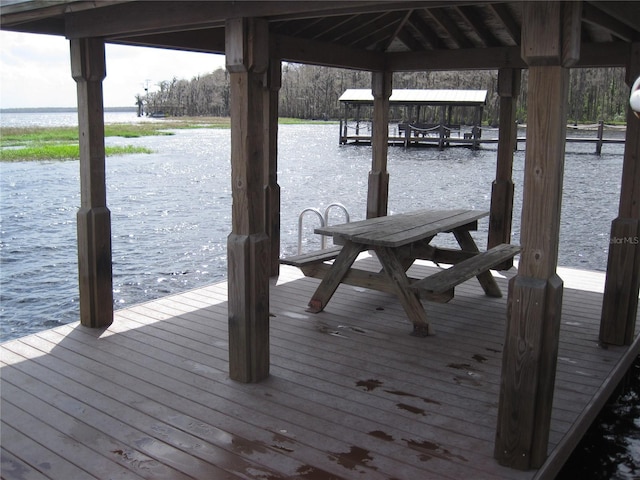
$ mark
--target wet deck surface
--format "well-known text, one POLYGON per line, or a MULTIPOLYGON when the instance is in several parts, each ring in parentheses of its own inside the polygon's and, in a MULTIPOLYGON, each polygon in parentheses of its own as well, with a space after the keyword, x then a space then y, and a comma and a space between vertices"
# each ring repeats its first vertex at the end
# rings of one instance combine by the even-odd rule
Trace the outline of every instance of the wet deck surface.
MULTIPOLYGON (((110 329, 97 331, 72 324, 1 344, 2 367, 2 478, 37 478, 262 479, 512 479, 553 478, 640 348, 638 336, 632 348, 600 348, 597 343, 603 274, 563 269, 558 272, 565 281, 564 302, 549 461, 540 471, 520 472, 501 467, 492 459, 507 300, 485 297, 475 278, 456 288, 456 297, 448 304, 425 303, 437 333, 433 337, 415 338, 399 304, 392 295, 341 285, 324 312, 309 315, 304 308, 319 280, 302 278, 296 268, 285 266, 271 296, 271 378, 259 384, 245 385, 228 380, 226 283, 221 283, 118 311, 110 329)), ((507 277, 497 279, 506 297, 507 277)))

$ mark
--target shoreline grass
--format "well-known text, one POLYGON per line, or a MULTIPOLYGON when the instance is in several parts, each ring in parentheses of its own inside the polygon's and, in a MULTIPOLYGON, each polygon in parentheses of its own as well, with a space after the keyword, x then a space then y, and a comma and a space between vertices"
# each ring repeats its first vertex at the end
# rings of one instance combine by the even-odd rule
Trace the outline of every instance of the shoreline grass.
MULTIPOLYGON (((12 149, 0 149, 0 162, 6 162, 33 161, 56 161, 75 160, 79 159, 79 145, 57 144, 52 145, 41 145, 12 149)), ((106 156, 122 155, 140 153, 149 154, 154 152, 146 147, 137 147, 128 145, 126 146, 107 146, 105 149, 106 156)))
MULTIPOLYGON (((78 142, 78 127, 0 127, 0 146, 5 147, 9 147, 31 145, 35 143, 72 142, 78 142)), ((138 123, 140 124, 105 124, 105 137, 139 138, 144 136, 173 135, 171 131, 166 131, 167 126, 160 126, 153 124, 138 123)))
MULTIPOLYGON (((171 117, 171 118, 154 121, 142 121, 134 123, 105 123, 105 137, 139 138, 144 136, 171 135, 175 134, 170 130, 206 128, 230 128, 230 118, 226 117, 171 117)), ((36 142, 73 142, 78 141, 78 126, 52 127, 0 127, 0 146, 4 147, 25 145, 36 142)), ((337 123, 318 120, 306 120, 284 117, 279 119, 279 124, 287 125, 304 124, 316 124, 337 123)))
MULTIPOLYGON (((79 158, 78 135, 78 126, 36 127, 0 127, 0 161, 4 162, 15 161, 35 161, 75 159, 79 158)), ((230 117, 170 117, 170 118, 151 121, 143 120, 133 123, 105 123, 105 137, 137 138, 147 136, 174 135, 172 130, 187 129, 213 128, 230 129, 230 117)), ((134 153, 152 153, 149 149, 128 146, 126 147, 106 147, 107 155, 114 155, 134 153)), ((279 119, 279 124, 286 125, 320 124, 335 123, 319 120, 307 120, 283 117, 279 119)))

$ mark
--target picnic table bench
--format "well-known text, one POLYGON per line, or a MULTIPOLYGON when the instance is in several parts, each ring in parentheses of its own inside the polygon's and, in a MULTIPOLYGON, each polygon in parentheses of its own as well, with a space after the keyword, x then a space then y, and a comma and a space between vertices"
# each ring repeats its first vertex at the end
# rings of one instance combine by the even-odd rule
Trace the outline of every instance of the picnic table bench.
POLYGON ((473 210, 422 210, 416 212, 380 217, 339 225, 318 228, 314 232, 333 237, 336 247, 285 258, 280 262, 301 268, 304 275, 322 280, 311 299, 308 311, 319 312, 323 310, 340 283, 348 284, 395 294, 398 298, 414 326, 413 335, 424 336, 434 334, 434 328, 428 320, 420 299, 443 302, 453 299, 455 286, 475 276, 487 295, 499 298, 502 294, 489 269, 498 268, 519 253, 519 246, 502 244, 481 253, 469 232, 477 229, 477 219, 487 216, 488 212, 473 210), (453 265, 421 279, 408 277, 406 273, 416 259, 430 260, 453 265), (362 251, 373 251, 381 264, 381 271, 375 272, 352 267, 356 259, 362 251), (453 233, 461 249, 438 248, 429 243, 436 235, 446 232, 453 233))

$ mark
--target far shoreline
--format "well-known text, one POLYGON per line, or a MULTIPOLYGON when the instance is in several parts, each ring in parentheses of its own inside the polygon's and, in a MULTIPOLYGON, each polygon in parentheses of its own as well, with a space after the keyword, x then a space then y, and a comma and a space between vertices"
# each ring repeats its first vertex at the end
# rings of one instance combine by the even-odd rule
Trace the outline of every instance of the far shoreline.
MULTIPOLYGON (((9 108, 0 108, 0 114, 7 113, 77 113, 77 107, 13 107, 9 108)), ((104 107, 105 112, 137 112, 137 107, 133 106, 123 106, 121 107, 104 107)))

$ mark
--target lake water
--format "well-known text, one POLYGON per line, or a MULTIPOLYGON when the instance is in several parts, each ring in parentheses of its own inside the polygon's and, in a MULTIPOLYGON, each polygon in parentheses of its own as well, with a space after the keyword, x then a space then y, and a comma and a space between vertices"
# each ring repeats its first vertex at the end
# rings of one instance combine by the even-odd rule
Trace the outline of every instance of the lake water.
MULTIPOLYGON (((231 230, 230 131, 222 129, 175 130, 175 135, 133 139, 107 138, 107 145, 133 145, 150 147, 155 153, 107 157, 107 195, 112 217, 114 296, 117 309, 218 281, 226 277, 226 239, 231 230)), ((78 161, 60 162, 0 163, 0 275, 1 315, 0 342, 78 319, 76 213, 80 202, 78 161)), ((297 252, 299 213, 308 206, 323 210, 330 202, 345 204, 353 220, 365 218, 367 177, 371 164, 370 146, 338 146, 338 124, 282 125, 279 129, 279 181, 282 199, 282 256, 297 252)), ((601 156, 594 155, 594 144, 567 144, 559 261, 560 265, 605 271, 611 220, 617 216, 623 145, 605 145, 601 156)), ((491 184, 495 175, 496 145, 487 145, 477 152, 464 148, 436 149, 391 147, 389 153, 390 188, 388 205, 391 213, 426 208, 462 208, 489 209, 491 184)), ((2 126, 78 124, 74 113, 34 114, 2 114, 2 126)), ((519 213, 521 208, 524 151, 515 153, 513 178, 516 185, 513 243, 519 243, 519 213)), ((640 435, 635 430, 622 439, 635 441, 622 453, 636 470, 640 464, 640 435)), ((303 249, 319 248, 319 239, 311 233, 318 220, 306 216, 303 231, 303 249)), ((106 122, 138 121, 134 113, 106 113, 106 122)), ((486 245, 487 224, 484 220, 475 236, 480 246, 486 245)), ((611 471, 625 479, 635 477, 615 465, 611 471)), ((332 223, 340 221, 343 215, 337 209, 330 214, 332 223)), ((636 409, 631 424, 640 429, 640 412, 636 409)))

